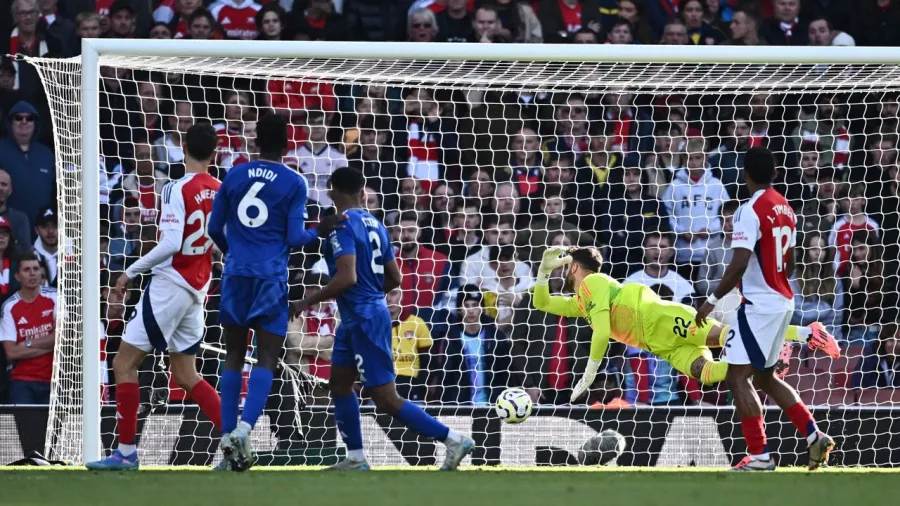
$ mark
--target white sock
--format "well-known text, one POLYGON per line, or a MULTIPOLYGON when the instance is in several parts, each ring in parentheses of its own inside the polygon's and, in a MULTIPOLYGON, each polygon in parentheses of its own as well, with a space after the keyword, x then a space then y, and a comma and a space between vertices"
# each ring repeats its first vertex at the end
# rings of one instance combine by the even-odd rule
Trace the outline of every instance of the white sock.
POLYGON ((797 328, 798 341, 802 343, 808 343, 809 338, 812 334, 812 330, 807 327, 803 326, 797 328))
POLYGON ((806 438, 808 445, 810 445, 814 443, 819 437, 818 430, 816 429, 807 436, 806 438))
POLYGON ((347 453, 347 459, 358 462, 364 461, 366 459, 365 454, 363 449, 358 449, 356 450, 349 450, 347 453))
POLYGON ((452 430, 449 430, 448 434, 446 439, 457 443, 462 441, 462 435, 452 430))
POLYGON ((118 446, 119 453, 126 457, 130 456, 136 452, 136 445, 133 444, 129 445, 120 443, 118 446))
POLYGON ((241 421, 233 433, 239 436, 249 436, 250 432, 252 431, 252 427, 248 423, 241 421))
POLYGON ((770 460, 770 456, 768 452, 765 453, 756 455, 751 455, 751 459, 761 461, 766 461, 770 460))

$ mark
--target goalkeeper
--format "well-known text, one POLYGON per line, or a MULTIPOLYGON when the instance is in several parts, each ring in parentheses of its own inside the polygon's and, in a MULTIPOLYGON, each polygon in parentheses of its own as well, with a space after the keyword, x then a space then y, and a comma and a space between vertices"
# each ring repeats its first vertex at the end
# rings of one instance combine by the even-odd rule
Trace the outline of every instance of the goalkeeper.
MULTIPOLYGON (((622 284, 599 271, 602 264, 602 257, 598 249, 590 247, 556 247, 545 250, 538 272, 538 278, 533 299, 535 308, 555 315, 571 317, 584 317, 593 329, 589 360, 584 375, 573 389, 571 401, 575 401, 588 391, 594 380, 610 338, 628 345, 648 351, 669 362, 676 370, 707 385, 724 381, 728 367, 727 363, 713 359, 709 348, 728 347, 728 340, 734 336, 728 326, 711 320, 712 325, 697 326, 694 322, 696 311, 688 305, 661 300, 648 286, 640 284, 622 284), (550 274, 555 268, 569 265, 565 277, 566 287, 575 293, 575 297, 551 296, 548 285, 550 274)), ((820 323, 815 322, 808 327, 789 326, 785 340, 807 343, 812 350, 821 349, 833 358, 839 357, 840 353, 836 342, 820 323)))

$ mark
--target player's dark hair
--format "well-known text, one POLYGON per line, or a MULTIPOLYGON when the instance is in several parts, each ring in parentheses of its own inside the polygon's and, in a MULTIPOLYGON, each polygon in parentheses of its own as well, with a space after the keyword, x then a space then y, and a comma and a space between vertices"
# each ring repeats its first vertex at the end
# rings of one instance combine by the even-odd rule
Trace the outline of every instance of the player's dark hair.
POLYGON ((209 160, 215 152, 217 147, 218 139, 215 129, 211 124, 205 123, 199 123, 191 126, 187 131, 185 137, 186 154, 195 160, 202 161, 209 160))
POLYGON ((509 244, 501 246, 495 245, 490 248, 489 253, 490 261, 494 262, 501 261, 511 261, 515 259, 516 249, 514 245, 509 244))
POLYGON ((457 307, 462 308, 464 304, 467 300, 473 300, 477 302, 479 306, 483 306, 483 294, 477 286, 472 284, 467 284, 460 288, 457 295, 457 307))
POLYGON ((282 116, 275 114, 270 114, 260 119, 257 123, 257 133, 256 144, 260 151, 260 158, 266 160, 280 161, 288 145, 287 125, 286 120, 282 116))
POLYGON ((329 178, 328 183, 331 187, 333 191, 350 196, 356 196, 365 186, 365 178, 359 170, 348 166, 344 166, 335 170, 329 178))
POLYGON ((324 111, 320 109, 309 109, 306 113, 306 120, 307 124, 312 120, 316 121, 320 120, 324 123, 326 120, 326 116, 324 111))
POLYGON ((409 210, 407 211, 403 211, 400 215, 397 221, 398 224, 407 221, 412 221, 418 223, 419 220, 418 215, 415 210, 409 210))
POLYGON ((140 207, 140 201, 135 197, 126 197, 123 201, 123 207, 126 208, 131 208, 140 207))
POLYGON ((757 184, 766 185, 771 184, 776 175, 776 163, 774 155, 770 150, 760 147, 753 147, 746 152, 744 162, 744 172, 750 180, 757 184))
POLYGON ((651 230, 644 235, 643 244, 645 245, 649 239, 654 238, 661 240, 664 239, 668 241, 670 247, 674 245, 675 241, 674 234, 665 231, 657 230, 651 230))
POLYGON ((586 269, 592 272, 599 272, 601 268, 603 260, 600 250, 594 247, 571 247, 568 251, 569 255, 572 257, 573 261, 577 263, 586 269))
POLYGON ((740 204, 737 200, 729 200, 724 203, 722 207, 721 212, 723 216, 727 215, 731 215, 735 214, 740 204))
POLYGON ((18 265, 16 269, 16 273, 20 272, 23 264, 28 261, 33 261, 38 262, 39 266, 41 265, 41 259, 33 252, 29 251, 23 253, 19 255, 18 261, 18 265))
POLYGON ((512 228, 515 228, 515 217, 510 214, 504 214, 506 215, 499 216, 497 224, 498 226, 503 225, 508 225, 512 228))
POLYGON ((668 301, 674 301, 674 292, 667 286, 663 284, 654 284, 649 288, 658 295, 662 299, 668 301))

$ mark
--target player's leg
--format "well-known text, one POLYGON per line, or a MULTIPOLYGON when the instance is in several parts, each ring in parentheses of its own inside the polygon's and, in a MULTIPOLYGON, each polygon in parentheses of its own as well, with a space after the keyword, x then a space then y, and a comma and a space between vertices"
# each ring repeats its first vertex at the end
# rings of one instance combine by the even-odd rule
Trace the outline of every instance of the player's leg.
POLYGON ((196 355, 192 353, 186 353, 170 352, 170 366, 174 381, 181 388, 187 392, 191 398, 217 429, 221 430, 221 403, 219 395, 213 387, 201 377, 197 370, 196 363, 196 355))
POLYGON ((215 469, 220 470, 230 469, 241 470, 238 466, 233 465, 234 455, 236 451, 235 444, 231 437, 237 426, 239 406, 243 379, 242 372, 245 362, 248 345, 249 327, 233 324, 223 324, 223 334, 225 342, 226 354, 222 373, 219 380, 220 400, 220 420, 222 436, 220 446, 223 453, 223 462, 215 469))
MULTIPOLYGON (((808 326, 789 325, 784 334, 784 340, 788 342, 797 342, 805 344, 812 350, 821 350, 835 359, 840 357, 840 348, 836 340, 820 322, 814 322, 808 326)), ((719 348, 724 346, 727 339, 729 326, 718 322, 713 322, 713 327, 709 333, 706 345, 711 348, 719 348)))
POLYGON ((118 446, 114 453, 105 459, 85 464, 88 469, 95 470, 137 470, 139 466, 136 443, 137 421, 140 399, 138 376, 138 369, 140 365, 147 356, 147 352, 128 343, 123 340, 113 361, 113 366, 116 382, 116 418, 117 424, 118 446))
MULTIPOLYGON (((826 434, 819 430, 811 414, 794 389, 777 377, 772 369, 777 360, 775 356, 776 350, 770 348, 766 363, 766 369, 757 373, 755 377, 755 385, 773 399, 789 418, 799 433, 807 439, 809 451, 809 469, 814 470, 827 462, 828 455, 835 445, 834 441, 826 434)), ((791 316, 789 312, 783 315, 780 323, 775 319, 769 328, 786 327, 791 316)), ((779 345, 776 341, 775 346, 779 345)))
POLYGON ((377 409, 391 415, 413 430, 427 437, 444 442, 448 450, 442 470, 455 470, 461 461, 474 447, 474 441, 451 430, 417 405, 399 396, 395 384, 395 375, 391 344, 391 322, 389 312, 384 310, 358 326, 350 334, 360 379, 370 392, 377 409))
POLYGON ((343 345, 346 341, 338 336, 342 334, 340 326, 336 333, 332 365, 330 373, 329 386, 334 406, 334 416, 338 431, 347 448, 347 458, 326 470, 369 470, 364 450, 361 431, 361 421, 359 401, 354 386, 358 376, 358 372, 353 357, 352 350, 343 345))
POLYGON ((188 393, 190 397, 198 406, 217 429, 221 430, 221 404, 219 395, 211 385, 201 377, 197 370, 196 354, 199 350, 205 332, 204 310, 203 303, 192 297, 191 303, 174 332, 169 343, 171 373, 176 384, 188 393))
POLYGON ((777 363, 780 351, 784 343, 783 337, 786 330, 789 315, 781 314, 774 315, 757 313, 752 305, 742 304, 738 309, 734 324, 729 330, 729 335, 723 353, 723 360, 730 364, 726 377, 726 382, 733 395, 734 403, 748 449, 748 456, 734 468, 742 471, 769 470, 776 468, 774 461, 768 453, 764 426, 762 406, 753 381, 756 374, 765 371, 777 363))

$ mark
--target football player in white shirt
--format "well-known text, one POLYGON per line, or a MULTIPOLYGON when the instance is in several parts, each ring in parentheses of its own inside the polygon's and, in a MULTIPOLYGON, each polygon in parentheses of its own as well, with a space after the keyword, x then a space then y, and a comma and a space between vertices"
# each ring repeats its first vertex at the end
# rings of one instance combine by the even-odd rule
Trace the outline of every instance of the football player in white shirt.
POLYGON ((118 440, 118 449, 106 459, 85 464, 91 470, 136 470, 139 466, 135 443, 139 402, 138 367, 153 349, 170 352, 171 370, 176 384, 185 390, 217 428, 221 427, 220 398, 215 389, 198 374, 196 367, 196 355, 204 334, 204 306, 212 268, 212 242, 207 233, 207 223, 215 196, 221 183, 206 172, 216 151, 217 137, 214 127, 206 123, 190 126, 184 138, 186 175, 164 186, 159 223, 160 238, 157 245, 128 268, 117 280, 115 291, 120 297, 137 275, 152 269, 153 277, 142 294, 135 317, 127 325, 113 367, 115 373, 118 440))
MULTIPOLYGON (((733 470, 740 471, 775 470, 776 464, 768 452, 761 402, 755 388, 764 392, 778 404, 808 443, 809 469, 814 470, 826 463, 830 452, 835 446, 834 440, 818 428, 811 414, 794 389, 776 376, 774 372, 794 308, 793 293, 788 280, 795 266, 796 218, 786 199, 771 186, 777 172, 775 158, 768 149, 752 148, 746 152, 743 173, 744 181, 752 195, 751 199, 740 207, 735 215, 732 239, 733 257, 715 291, 697 313, 695 322, 701 327, 719 299, 733 290, 739 281, 744 299, 738 309, 736 324, 731 325, 722 353, 722 360, 729 364, 726 380, 731 391, 749 453, 733 470)), ((822 340, 826 352, 838 352, 836 343, 820 323, 797 329, 801 341, 822 340)))

